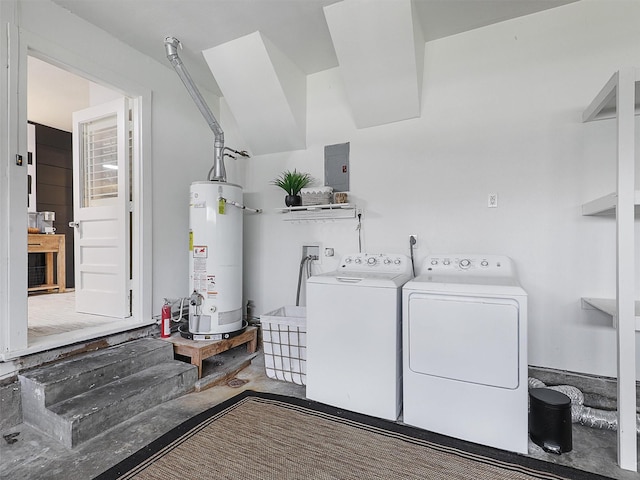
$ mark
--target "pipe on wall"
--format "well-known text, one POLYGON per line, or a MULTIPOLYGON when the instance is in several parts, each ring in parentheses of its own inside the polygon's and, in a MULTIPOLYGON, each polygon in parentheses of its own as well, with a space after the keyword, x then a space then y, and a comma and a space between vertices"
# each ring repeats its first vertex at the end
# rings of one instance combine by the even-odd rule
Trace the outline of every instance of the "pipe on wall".
POLYGON ((218 122, 208 106, 178 54, 178 49, 181 45, 180 41, 174 37, 169 36, 165 38, 164 44, 167 56, 171 64, 182 81, 197 107, 205 119, 214 134, 214 164, 212 170, 210 171, 208 180, 226 182, 226 173, 224 163, 224 133, 218 122))

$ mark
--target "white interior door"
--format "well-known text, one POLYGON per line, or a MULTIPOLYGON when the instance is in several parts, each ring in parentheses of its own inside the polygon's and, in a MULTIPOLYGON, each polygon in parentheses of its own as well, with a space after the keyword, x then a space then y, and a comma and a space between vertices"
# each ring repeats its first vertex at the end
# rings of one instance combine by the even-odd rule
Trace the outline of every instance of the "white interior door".
POLYGON ((80 312, 119 318, 131 316, 129 296, 130 235, 129 208, 130 203, 129 162, 129 128, 127 99, 123 98, 115 101, 73 113, 74 211, 75 245, 74 249, 75 267, 76 310, 80 312))

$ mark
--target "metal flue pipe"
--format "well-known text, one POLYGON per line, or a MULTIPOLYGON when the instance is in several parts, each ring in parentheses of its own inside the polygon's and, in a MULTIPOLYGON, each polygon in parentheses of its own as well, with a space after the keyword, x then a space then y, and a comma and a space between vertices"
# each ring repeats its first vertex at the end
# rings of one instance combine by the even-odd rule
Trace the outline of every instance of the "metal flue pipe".
POLYGON ((178 49, 181 45, 180 41, 174 37, 168 36, 164 41, 167 57, 188 91, 196 105, 205 119, 214 134, 214 164, 208 180, 226 182, 226 173, 224 163, 224 133, 222 129, 204 99, 178 55, 178 49))

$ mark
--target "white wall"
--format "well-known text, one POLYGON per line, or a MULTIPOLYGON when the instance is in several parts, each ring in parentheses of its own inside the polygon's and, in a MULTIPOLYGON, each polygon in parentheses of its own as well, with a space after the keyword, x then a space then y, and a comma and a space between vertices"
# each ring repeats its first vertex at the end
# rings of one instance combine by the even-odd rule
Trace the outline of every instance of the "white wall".
POLYGON ((351 141, 351 199, 364 208, 364 251, 408 253, 408 234, 419 234, 418 260, 431 253, 502 253, 515 259, 523 286, 529 294, 529 364, 609 376, 616 376, 616 345, 610 317, 581 308, 580 296, 614 296, 615 223, 611 219, 581 217, 580 204, 615 189, 615 125, 610 121, 582 124, 582 111, 617 68, 630 65, 640 66, 640 1, 584 1, 436 41, 426 44, 422 112, 420 118, 357 131, 348 108, 339 68, 308 76, 307 150, 262 156, 246 161, 245 202, 266 208, 265 215, 245 218, 245 298, 254 300, 260 313, 294 302, 301 245, 306 241, 317 241, 337 251, 334 260, 323 258, 322 270, 332 269, 340 255, 357 250, 356 222, 350 219, 318 224, 289 224, 274 209, 283 205, 283 193, 268 182, 284 169, 297 168, 323 179, 323 145, 351 141), (499 208, 487 209, 487 194, 498 192, 499 208))
MULTIPOLYGON (((213 160, 213 136, 178 77, 169 64, 161 64, 134 50, 110 35, 46 0, 33 1, 5 0, 3 4, 3 34, 0 41, 2 50, 6 49, 5 21, 26 32, 39 45, 46 45, 44 57, 54 63, 62 57, 71 61, 69 67, 76 73, 99 83, 105 80, 123 93, 135 93, 122 91, 124 85, 134 86, 141 91, 151 91, 152 98, 151 117, 151 148, 143 153, 151 158, 151 168, 153 196, 153 312, 159 313, 163 298, 188 294, 188 211, 189 185, 192 181, 205 179, 213 160)), ((201 88, 214 113, 219 111, 218 98, 201 88)), ((3 153, 3 164, 20 174, 10 163, 12 152, 3 153)), ((3 206, 8 204, 5 191, 0 196, 3 206)), ((238 178, 230 176, 229 180, 240 183, 238 178)), ((5 217, 0 217, 4 226, 8 224, 5 217)), ((164 48, 160 37, 157 48, 164 48)), ((24 321, 17 318, 11 322, 24 321)), ((26 228, 26 208, 24 214, 26 228)))
MULTIPOLYGON (((312 241, 337 250, 334 259, 323 258, 321 269, 332 269, 340 255, 358 250, 356 223, 353 219, 314 224, 290 224, 274 211, 283 204, 283 193, 268 183, 285 168, 297 168, 323 178, 323 147, 328 144, 351 142, 351 199, 364 209, 364 251, 408 253, 408 234, 419 234, 418 261, 430 253, 462 252, 507 254, 516 261, 523 286, 529 293, 529 364, 611 376, 615 375, 615 337, 607 316, 580 308, 580 296, 612 296, 614 292, 614 223, 609 219, 580 217, 580 203, 614 189, 614 126, 611 121, 581 124, 581 112, 616 68, 640 64, 640 2, 628 1, 584 1, 426 44, 421 118, 357 131, 349 110, 338 68, 308 76, 307 149, 228 162, 229 181, 245 185, 245 204, 265 208, 265 214, 245 216, 245 298, 254 300, 260 313, 294 302, 301 244, 312 241), (499 193, 499 208, 487 209, 487 193, 499 193)), ((92 66, 91 70, 111 72, 152 90, 153 238, 153 306, 157 314, 162 298, 187 294, 188 184, 204 178, 212 162, 212 135, 174 72, 47 1, 20 2, 20 13, 5 19, 33 32, 92 66)), ((230 147, 245 148, 224 101, 220 119, 230 147)), ((0 215, 2 225, 8 225, 8 216, 0 215)), ((206 98, 217 113, 212 95, 206 98)))

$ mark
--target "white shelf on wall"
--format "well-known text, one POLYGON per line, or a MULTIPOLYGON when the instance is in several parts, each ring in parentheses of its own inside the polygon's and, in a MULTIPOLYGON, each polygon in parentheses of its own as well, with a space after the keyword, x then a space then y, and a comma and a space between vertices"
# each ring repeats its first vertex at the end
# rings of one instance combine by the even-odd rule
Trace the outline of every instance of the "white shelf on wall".
POLYGON ((343 203, 343 204, 310 205, 306 206, 286 207, 277 209, 277 212, 284 214, 284 221, 321 220, 347 219, 356 217, 357 210, 355 205, 343 203))
MULTIPOLYGON (((583 122, 613 118, 617 117, 617 99, 619 76, 617 72, 609 80, 590 104, 583 113, 583 122)), ((636 115, 640 114, 640 82, 636 80, 634 85, 633 100, 633 107, 636 115)))
POLYGON ((582 215, 607 215, 615 218, 616 240, 616 299, 582 298, 583 303, 611 315, 617 332, 618 430, 618 465, 625 470, 637 471, 636 394, 636 332, 638 328, 639 302, 635 300, 635 219, 638 213, 639 195, 635 187, 636 164, 635 159, 635 145, 636 117, 640 112, 640 76, 635 68, 625 68, 614 73, 583 113, 583 122, 606 119, 616 119, 617 172, 615 192, 582 205, 582 215))
MULTIPOLYGON (((614 328, 617 328, 617 313, 616 300, 613 298, 602 298, 582 297, 583 308, 588 309, 595 309, 605 313, 612 317, 612 324, 614 328)), ((635 330, 640 332, 640 301, 635 301, 635 330)))
MULTIPOLYGON (((616 211, 617 197, 617 193, 612 193, 588 202, 582 205, 582 215, 587 216, 596 216, 615 215, 616 211)), ((635 190, 635 199, 634 203, 635 207, 635 214, 640 216, 640 190, 635 190)))

